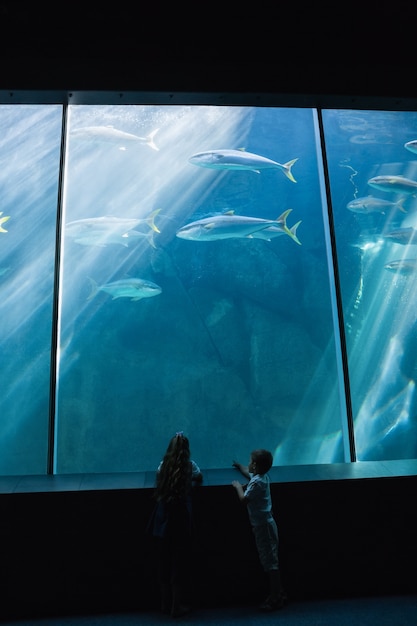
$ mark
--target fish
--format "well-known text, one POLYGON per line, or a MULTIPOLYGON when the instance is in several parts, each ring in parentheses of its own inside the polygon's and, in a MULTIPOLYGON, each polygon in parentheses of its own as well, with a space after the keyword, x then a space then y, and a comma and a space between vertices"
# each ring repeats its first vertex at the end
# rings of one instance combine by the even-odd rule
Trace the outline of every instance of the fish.
POLYGON ((404 213, 408 212, 402 206, 403 199, 396 202, 389 201, 371 196, 365 196, 367 197, 357 198, 351 201, 346 205, 349 210, 353 212, 362 214, 379 213, 384 214, 388 211, 393 210, 398 210, 404 213))
POLYGON ((299 221, 290 228, 287 227, 286 220, 292 209, 289 209, 281 214, 276 221, 276 224, 254 232, 247 237, 254 238, 270 241, 278 236, 287 235, 294 240, 297 244, 302 245, 296 234, 297 229, 301 222, 301 220, 299 221))
POLYGON ((413 180, 401 176, 391 175, 387 175, 385 176, 377 176, 368 180, 368 185, 381 191, 400 193, 408 195, 417 195, 417 182, 413 180))
MULTIPOLYGON (((0 217, 0 232, 8 232, 3 226, 4 223, 10 219, 10 216, 3 216, 5 217, 0 217)), ((0 212, 0 216, 3 215, 3 212, 0 212)))
POLYGON ((403 259, 391 261, 384 265, 384 268, 390 271, 403 275, 411 275, 417 271, 417 259, 416 258, 412 259, 403 259))
POLYGON ((124 247, 129 247, 129 245, 136 242, 140 239, 145 240, 154 248, 156 248, 154 237, 154 231, 151 230, 147 233, 132 229, 122 234, 115 232, 102 233, 102 232, 92 230, 78 236, 74 237, 75 243, 85 246, 105 247, 108 245, 120 245, 124 247))
POLYGON ((113 300, 120 298, 130 298, 132 302, 147 298, 153 297, 159 295, 162 291, 161 287, 155 283, 151 281, 139 278, 127 278, 99 285, 95 280, 89 277, 91 287, 91 291, 87 299, 90 300, 100 291, 111 295, 113 300))
POLYGON ((417 140, 413 140, 406 142, 404 145, 405 148, 410 151, 417 154, 417 140))
POLYGON ((278 228, 294 239, 294 235, 286 225, 286 211, 275 220, 271 220, 234 214, 232 211, 228 213, 197 220, 185 225, 176 231, 176 236, 183 239, 198 241, 210 241, 234 238, 252 238, 256 232, 271 227, 278 228))
POLYGON ((269 169, 279 169, 291 182, 297 183, 292 173, 292 167, 298 158, 294 159, 282 164, 260 155, 241 150, 225 149, 219 149, 202 152, 194 154, 188 159, 191 164, 206 168, 222 170, 249 170, 260 174, 260 170, 269 169))
POLYGON ((417 244, 417 230, 412 227, 404 227, 402 228, 398 228, 384 234, 383 233, 383 237, 395 243, 403 245, 413 244, 417 244))
POLYGON ((156 209, 146 218, 123 218, 112 216, 104 216, 92 218, 86 218, 69 222, 65 225, 65 235, 71 238, 77 243, 81 245, 92 245, 104 247, 109 244, 119 244, 125 246, 129 244, 132 239, 140 237, 146 237, 147 233, 138 232, 133 229, 140 224, 145 224, 150 228, 152 232, 161 233, 155 222, 155 218, 162 209, 156 209))
POLYGON ((154 150, 159 151, 159 147, 155 143, 154 138, 160 128, 156 129, 144 137, 143 137, 117 129, 110 125, 106 126, 89 126, 72 129, 69 136, 77 140, 87 141, 96 144, 111 144, 115 145, 120 144, 119 149, 126 150, 126 145, 137 144, 143 144, 147 145, 154 150))

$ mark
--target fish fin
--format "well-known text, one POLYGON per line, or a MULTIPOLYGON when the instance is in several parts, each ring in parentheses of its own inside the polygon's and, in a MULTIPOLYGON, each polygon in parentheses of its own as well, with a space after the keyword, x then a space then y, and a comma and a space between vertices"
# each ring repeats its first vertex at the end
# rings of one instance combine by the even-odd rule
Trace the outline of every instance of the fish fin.
POLYGON ((213 229, 215 225, 213 224, 215 223, 207 223, 209 224, 205 224, 204 227, 205 230, 209 230, 213 229))
MULTIPOLYGON (((0 218, 0 232, 9 232, 1 225, 10 219, 10 216, 6 216, 2 218, 0 218)), ((0 213, 1 216, 3 214, 1 213, 0 213)))
POLYGON ((91 290, 89 296, 87 297, 87 301, 91 300, 97 293, 98 291, 98 286, 95 280, 90 277, 88 277, 88 279, 90 282, 91 290))
POLYGON ((235 214, 235 210, 231 209, 232 210, 228 210, 223 213, 223 215, 233 215, 235 214))
POLYGON ((295 183, 297 182, 293 175, 291 170, 293 166, 298 159, 299 158, 296 158, 285 163, 283 167, 284 167, 283 171, 285 175, 286 175, 288 179, 295 183))
POLYGON ((152 230, 158 233, 160 233, 160 231, 156 225, 155 224, 154 219, 156 215, 158 215, 161 210, 162 209, 155 209, 146 220, 148 224, 152 230))
POLYGON ((157 128, 148 135, 146 137, 146 144, 153 149, 157 151, 159 151, 159 147, 155 144, 154 139, 153 141, 155 135, 156 135, 159 130, 159 128, 157 128))
POLYGON ((143 296, 139 296, 131 298, 131 301, 138 301, 143 298, 141 297, 143 296))
POLYGON ((246 148, 244 147, 239 147, 238 150, 244 152, 246 151, 246 148))
POLYGON ((300 220, 290 228, 288 233, 291 238, 299 245, 302 245, 298 238, 296 234, 297 229, 301 222, 301 220, 300 220))
POLYGON ((286 220, 288 216, 292 211, 292 209, 289 209, 285 211, 275 220, 281 224, 285 224, 283 225, 286 226, 286 220))
POLYGON ((253 169, 252 171, 257 174, 260 174, 260 170, 253 169))
POLYGON ((294 225, 289 229, 286 222, 287 217, 292 211, 292 209, 288 209, 279 216, 276 221, 282 225, 284 232, 298 244, 301 245, 301 243, 296 235, 296 231, 298 227, 301 222, 301 220, 294 225))

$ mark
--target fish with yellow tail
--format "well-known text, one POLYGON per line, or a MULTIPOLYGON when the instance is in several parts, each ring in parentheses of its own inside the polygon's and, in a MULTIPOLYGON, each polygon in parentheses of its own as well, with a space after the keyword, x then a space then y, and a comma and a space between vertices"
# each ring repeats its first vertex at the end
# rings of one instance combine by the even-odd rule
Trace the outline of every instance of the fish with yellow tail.
POLYGON ((286 224, 286 219, 291 209, 290 209, 281 214, 276 220, 271 220, 249 216, 237 215, 232 211, 226 213, 197 220, 183 226, 176 232, 176 236, 183 239, 197 241, 211 241, 235 238, 257 238, 269 239, 273 236, 284 234, 288 235, 297 243, 301 245, 295 232, 298 226, 296 225, 294 230, 289 229, 286 224), (267 232, 263 235, 264 229, 267 232), (266 230, 270 228, 269 232, 266 230))
POLYGON ((371 196, 365 196, 367 197, 356 198, 347 203, 347 208, 352 212, 365 215, 366 214, 376 213, 385 214, 388 212, 395 211, 407 212, 402 205, 403 201, 403 197, 395 202, 371 196))
POLYGON ((220 170, 248 170, 259 174, 261 170, 270 169, 279 169, 291 181, 295 183, 297 182, 292 172, 292 168, 298 158, 293 159, 283 164, 263 156, 238 149, 219 149, 206 151, 194 154, 189 159, 189 163, 201 167, 220 170))
POLYGON ((116 146, 121 150, 126 150, 126 146, 142 144, 146 145, 155 151, 159 151, 159 148, 155 142, 155 136, 159 129, 154 130, 146 136, 140 136, 117 129, 110 125, 108 126, 90 126, 77 128, 70 130, 70 137, 78 141, 82 141, 94 145, 112 145, 116 146))
POLYGON ((417 181, 402 176, 394 175, 380 175, 372 178, 368 180, 368 185, 381 191, 390 192, 406 195, 417 196, 417 181))
POLYGON ((403 228, 394 229, 382 235, 387 240, 393 243, 403 245, 413 245, 417 244, 417 230, 412 227, 401 227, 403 228))
MULTIPOLYGON (((3 226, 4 223, 10 219, 10 216, 3 216, 5 217, 0 217, 0 232, 8 232, 3 226)), ((0 212, 0 216, 3 215, 3 212, 0 212)))
POLYGON ((125 218, 110 216, 103 216, 90 218, 86 218, 69 222, 65 225, 65 234, 78 244, 86 246, 97 246, 104 247, 110 244, 118 244, 127 247, 129 243, 138 239, 146 237, 151 245, 155 247, 153 240, 153 232, 160 233, 159 229, 155 222, 155 218, 162 209, 156 209, 149 214, 146 218, 125 218), (134 228, 141 224, 149 228, 149 232, 143 232, 134 230, 134 228))
POLYGON ((89 277, 91 292, 87 299, 90 300, 95 297, 98 292, 101 291, 111 296, 113 300, 120 298, 130 298, 131 301, 138 301, 144 298, 149 298, 159 295, 162 291, 161 287, 151 281, 139 278, 127 278, 99 285, 95 280, 89 277))

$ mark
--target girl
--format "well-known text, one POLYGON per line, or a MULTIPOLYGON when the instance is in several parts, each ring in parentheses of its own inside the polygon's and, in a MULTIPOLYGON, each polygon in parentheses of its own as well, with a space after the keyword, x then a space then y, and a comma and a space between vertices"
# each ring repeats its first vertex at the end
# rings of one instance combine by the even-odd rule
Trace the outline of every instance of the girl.
POLYGON ((155 493, 156 505, 149 526, 149 530, 157 542, 159 562, 159 577, 161 589, 161 607, 164 612, 169 613, 174 617, 178 617, 187 613, 191 608, 183 603, 184 589, 188 584, 191 565, 192 537, 193 533, 192 490, 193 485, 202 481, 202 474, 199 467, 190 457, 190 447, 188 438, 181 432, 177 432, 170 441, 165 454, 157 469, 155 493))

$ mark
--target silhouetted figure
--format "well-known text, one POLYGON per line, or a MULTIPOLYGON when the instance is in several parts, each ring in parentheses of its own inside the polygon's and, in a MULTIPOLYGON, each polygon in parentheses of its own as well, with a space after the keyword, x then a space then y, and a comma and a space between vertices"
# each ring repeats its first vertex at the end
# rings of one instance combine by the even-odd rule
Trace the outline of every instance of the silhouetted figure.
POLYGON ((190 608, 184 601, 184 594, 190 583, 193 531, 192 492, 193 485, 202 482, 202 474, 199 467, 190 457, 190 451, 189 440, 182 432, 178 432, 170 441, 166 452, 157 470, 155 493, 156 504, 149 524, 148 529, 157 542, 159 575, 162 611, 174 617, 179 617, 189 612, 190 608))
POLYGON ((283 607, 287 598, 282 586, 278 556, 278 534, 277 525, 272 512, 272 503, 270 491, 270 481, 267 473, 272 466, 273 458, 270 450, 258 449, 251 452, 248 467, 235 461, 231 464, 240 471, 242 475, 249 479, 249 483, 244 487, 237 479, 231 483, 236 490, 240 501, 247 505, 248 514, 255 538, 257 550, 262 567, 269 577, 269 594, 265 601, 259 606, 262 611, 272 611, 283 607))

